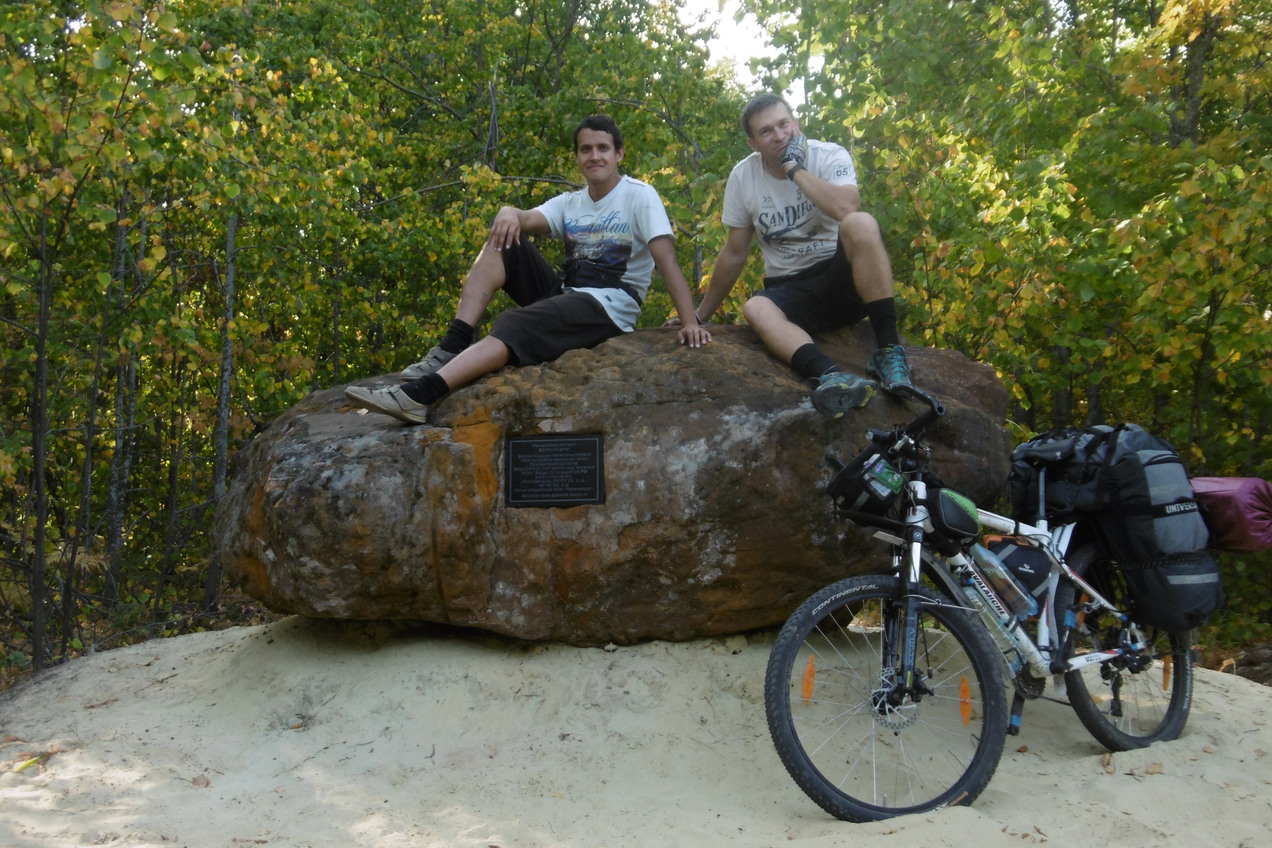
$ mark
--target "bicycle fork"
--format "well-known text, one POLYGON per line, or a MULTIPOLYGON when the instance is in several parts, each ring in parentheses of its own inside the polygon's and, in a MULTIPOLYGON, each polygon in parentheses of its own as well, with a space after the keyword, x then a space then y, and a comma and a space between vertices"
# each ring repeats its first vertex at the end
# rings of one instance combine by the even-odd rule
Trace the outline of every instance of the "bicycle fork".
MULTIPOLYGON (((928 521, 928 511, 925 505, 926 485, 920 481, 912 481, 909 485, 913 494, 902 548, 904 555, 898 554, 894 565, 902 584, 899 613, 891 623, 885 623, 885 665, 895 657, 895 677, 888 689, 887 701, 896 707, 908 697, 916 702, 933 693, 918 666, 918 658, 922 599, 918 591, 922 571, 924 526, 928 521)), ((883 709, 883 704, 876 704, 877 708, 883 709)))
POLYGON ((920 613, 922 599, 917 591, 921 572, 923 531, 921 525, 909 527, 906 548, 908 561, 902 571, 903 594, 901 609, 899 681, 903 692, 918 700, 924 695, 932 694, 933 690, 925 683, 917 667, 920 613))

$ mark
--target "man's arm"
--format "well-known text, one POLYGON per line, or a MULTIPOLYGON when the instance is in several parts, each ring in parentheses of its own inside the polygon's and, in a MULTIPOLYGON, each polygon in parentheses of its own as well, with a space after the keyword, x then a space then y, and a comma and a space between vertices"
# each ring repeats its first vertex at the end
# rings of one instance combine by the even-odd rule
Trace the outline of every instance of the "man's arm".
POLYGON ((505 206, 500 209, 491 225, 487 240, 487 244, 499 251, 519 242, 522 232, 537 234, 551 233, 550 226, 546 217, 538 209, 524 210, 509 206, 505 206))
POLYGON ((708 330, 700 325, 696 317, 692 299, 687 282, 675 256, 673 239, 669 236, 659 236, 650 241, 648 247, 651 255, 677 310, 680 320, 681 328, 678 335, 679 342, 695 348, 711 341, 711 336, 708 330))
MULTIPOLYGON (((859 194, 855 185, 833 184, 807 169, 808 141, 801 132, 791 138, 780 160, 780 165, 787 178, 795 182, 809 200, 825 215, 840 222, 849 214, 858 211, 860 204, 859 194)), ((851 167, 851 158, 842 163, 851 167)))
POLYGON ((829 183, 805 168, 794 169, 787 167, 788 172, 795 170, 794 176, 790 177, 800 188, 808 199, 827 216, 837 221, 841 221, 849 214, 860 209, 859 193, 856 185, 837 185, 829 183))
POLYGON ((712 268, 709 284, 696 313, 704 321, 709 319, 729 294, 742 272, 748 259, 754 234, 754 226, 729 227, 726 241, 720 251, 712 268))

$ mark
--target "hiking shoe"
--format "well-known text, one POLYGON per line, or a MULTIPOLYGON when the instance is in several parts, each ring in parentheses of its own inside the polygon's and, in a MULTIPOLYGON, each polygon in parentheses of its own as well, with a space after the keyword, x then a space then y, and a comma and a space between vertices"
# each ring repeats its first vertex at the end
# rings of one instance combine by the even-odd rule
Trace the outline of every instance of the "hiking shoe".
POLYGON ((842 417, 848 410, 860 407, 866 404, 874 394, 876 387, 874 382, 846 372, 832 372, 822 376, 812 395, 813 407, 823 414, 833 418, 842 417))
POLYGON ((442 350, 439 346, 435 346, 428 353, 425 358, 403 369, 400 374, 404 381, 416 379, 435 372, 459 354, 442 350))
POLYGON ((912 387, 909 365, 904 349, 900 344, 881 348, 876 351, 867 364, 867 373, 878 379, 880 385, 885 391, 894 392, 903 387, 912 387))
POLYGON ((370 389, 360 386, 348 386, 344 393, 347 399, 355 406, 384 414, 408 423, 419 424, 425 423, 428 406, 412 399, 398 386, 380 389, 370 389))

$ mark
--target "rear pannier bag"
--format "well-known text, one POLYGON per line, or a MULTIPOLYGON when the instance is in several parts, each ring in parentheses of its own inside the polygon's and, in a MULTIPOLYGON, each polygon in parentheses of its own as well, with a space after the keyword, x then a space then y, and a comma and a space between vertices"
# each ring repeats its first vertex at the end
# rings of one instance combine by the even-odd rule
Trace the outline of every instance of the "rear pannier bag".
POLYGON ((1093 509, 1110 553, 1121 562, 1151 562, 1161 556, 1199 551, 1208 546, 1209 534, 1181 459, 1172 447, 1141 430, 1137 433, 1126 429, 1106 452, 1104 467, 1099 473, 1099 495, 1093 509))
POLYGON ((1172 632, 1191 630, 1205 623, 1213 612, 1222 605, 1224 598, 1218 565, 1210 551, 1203 550, 1164 557, 1152 562, 1134 563, 1119 563, 1135 608, 1130 616, 1134 622, 1172 632))
POLYGON ((1223 595, 1217 563, 1208 551, 1209 532, 1180 456, 1170 444, 1133 424, 1053 431, 1015 448, 1009 485, 1015 519, 1026 522, 1037 521, 1040 485, 1044 489, 1046 518, 1055 523, 1081 522, 1096 529, 1109 556, 1116 561, 1127 581, 1138 622, 1171 631, 1192 629, 1205 621, 1222 603, 1223 595))
POLYGON ((1210 532, 1210 547, 1218 550, 1239 553, 1272 550, 1272 482, 1258 478, 1202 477, 1190 481, 1202 509, 1202 513, 1210 532))
POLYGON ((1038 519, 1039 470, 1045 471, 1041 484, 1045 490, 1047 520, 1059 524, 1088 518, 1100 532, 1111 557, 1124 562, 1148 562, 1165 555, 1198 551, 1208 546, 1208 532, 1180 457, 1170 444, 1133 424, 1052 431, 1014 449, 1009 485, 1015 519, 1028 523, 1038 519))

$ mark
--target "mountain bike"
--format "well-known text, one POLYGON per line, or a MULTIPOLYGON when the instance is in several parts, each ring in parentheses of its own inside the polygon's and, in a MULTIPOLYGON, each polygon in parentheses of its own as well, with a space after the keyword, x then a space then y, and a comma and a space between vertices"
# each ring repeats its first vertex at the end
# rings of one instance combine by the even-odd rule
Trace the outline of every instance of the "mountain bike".
POLYGON ((991 780, 1008 735, 1019 732, 1025 702, 1046 696, 1049 681, 1056 700, 1070 704, 1087 730, 1108 750, 1123 751, 1179 737, 1191 708, 1193 669, 1189 632, 1164 632, 1137 623, 1126 582, 1094 532, 1081 521, 1050 527, 1043 506, 1031 525, 981 509, 931 473, 925 434, 945 413, 940 402, 916 391, 926 407, 908 423, 890 431, 870 430, 868 446, 847 465, 828 456, 836 470, 827 491, 839 516, 875 531, 891 552, 890 573, 846 578, 822 589, 802 603, 780 629, 767 664, 764 695, 769 731, 782 762, 799 787, 829 814, 847 821, 864 822, 973 802, 991 780))

